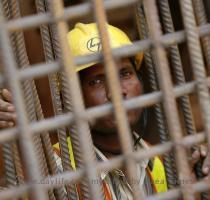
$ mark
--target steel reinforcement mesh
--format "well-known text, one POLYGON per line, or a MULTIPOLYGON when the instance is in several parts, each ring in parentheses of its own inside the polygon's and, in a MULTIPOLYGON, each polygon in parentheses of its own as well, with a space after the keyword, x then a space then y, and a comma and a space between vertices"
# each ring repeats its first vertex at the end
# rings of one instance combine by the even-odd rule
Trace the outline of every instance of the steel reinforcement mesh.
POLYGON ((200 0, 180 0, 179 2, 184 29, 175 32, 168 0, 157 1, 153 0, 94 0, 64 8, 62 0, 35 0, 37 14, 21 17, 18 0, 0 0, 0 55, 3 68, 0 77, 0 85, 7 85, 12 94, 17 116, 17 126, 0 130, 0 141, 3 153, 6 184, 1 186, 0 199, 78 199, 78 184, 79 182, 81 199, 99 200, 105 198, 99 175, 102 172, 124 167, 133 193, 133 199, 177 199, 181 197, 185 199, 196 199, 196 193, 200 193, 202 199, 209 199, 207 192, 210 188, 210 179, 202 179, 199 165, 196 167, 197 181, 192 182, 191 171, 188 161, 188 150, 196 148, 198 144, 206 142, 210 148, 210 98, 209 93, 210 79, 207 75, 210 71, 210 25, 207 20, 204 3, 200 0), (85 109, 78 76, 74 66, 102 60, 103 58, 108 85, 112 98, 112 103, 91 108, 85 109), (150 86, 152 92, 127 100, 123 100, 120 90, 120 82, 115 65, 115 58, 133 56, 138 52, 144 52, 144 60, 150 86), (69 48, 66 36, 69 30, 67 22, 87 14, 93 15, 101 38, 102 52, 93 54, 88 56, 74 57, 69 48), (135 5, 135 16, 140 40, 136 41, 131 45, 114 49, 110 49, 109 38, 105 25, 107 21, 106 10, 135 5), (97 119, 108 115, 114 111, 122 150, 122 154, 103 162, 98 162, 94 152, 94 147, 91 137, 89 123, 93 123, 97 119), (160 139, 160 143, 134 153, 130 127, 127 119, 126 110, 154 106, 154 114, 157 124, 157 129, 160 139), (157 155, 162 155, 167 177, 168 192, 145 196, 143 190, 138 183, 134 181, 137 173, 136 163, 146 158, 152 158, 157 155), (46 62, 30 66, 25 45, 23 31, 36 27, 40 27, 46 62), (34 80, 44 76, 48 76, 55 117, 44 119, 34 80), (187 41, 192 73, 194 77, 192 81, 186 82, 178 45, 187 41), (197 133, 193 119, 189 96, 192 92, 197 95, 204 127, 204 131, 197 133), (50 138, 51 131, 58 135, 63 172, 60 172, 56 163, 56 159, 50 138), (70 134, 76 166, 76 170, 72 167, 66 138, 70 134), (183 115, 184 123, 187 134, 184 135, 177 104, 183 115), (169 67, 169 58, 172 68, 169 67))

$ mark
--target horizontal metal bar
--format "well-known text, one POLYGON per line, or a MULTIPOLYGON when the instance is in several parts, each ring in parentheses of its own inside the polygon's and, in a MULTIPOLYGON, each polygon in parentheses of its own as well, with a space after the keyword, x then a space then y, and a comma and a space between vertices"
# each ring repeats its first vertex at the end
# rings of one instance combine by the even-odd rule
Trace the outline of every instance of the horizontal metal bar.
MULTIPOLYGON (((187 147, 189 147, 195 144, 197 144, 201 143, 205 141, 205 134, 202 132, 201 132, 194 135, 189 135, 183 138, 183 140, 178 144, 173 143, 175 142, 170 141, 163 144, 159 144, 151 146, 149 149, 142 149, 141 151, 135 152, 131 155, 129 156, 133 156, 136 161, 139 162, 144 159, 148 159, 153 158, 153 157, 158 155, 162 155, 172 150, 172 148, 176 145, 181 145, 187 147)), ((121 154, 120 156, 115 157, 104 163, 98 163, 98 169, 100 172, 105 171, 109 171, 113 169, 120 168, 123 162, 124 162, 124 158, 121 154)))
MULTIPOLYGON (((46 189, 52 188, 49 186, 49 182, 54 187, 60 186, 66 184, 74 183, 78 182, 83 175, 84 172, 83 169, 79 169, 74 172, 67 172, 57 175, 46 178, 43 181, 43 187, 46 187, 46 189), (57 181, 55 180, 62 180, 61 182, 57 181)), ((165 142, 167 143, 151 146, 151 148, 150 149, 146 149, 136 152, 129 156, 132 156, 138 162, 146 158, 153 158, 153 157, 158 155, 162 155, 170 151, 176 145, 172 142, 165 142)), ((99 172, 100 173, 104 171, 110 171, 117 168, 121 167, 125 159, 123 155, 121 155, 104 162, 98 162, 97 164, 97 168, 99 172)), ((181 145, 186 147, 203 142, 205 139, 205 133, 201 132, 194 135, 192 135, 184 137, 182 141, 178 144, 177 145, 181 145)))
MULTIPOLYGON (((28 185, 21 185, 21 186, 8 189, 5 190, 0 192, 0 198, 1 200, 5 200, 14 197, 23 197, 27 191, 29 187, 28 185)), ((148 200, 167 200, 176 199, 180 197, 181 193, 180 187, 175 189, 171 189, 167 192, 164 193, 160 193, 147 197, 148 200)), ((192 184, 193 189, 197 192, 203 192, 209 189, 210 181, 208 180, 202 180, 192 184)), ((53 179, 49 180, 49 182, 52 181, 50 182, 58 183, 59 185, 59 180, 53 179)), ((56 187, 56 185, 49 185, 45 185, 46 188, 50 188, 53 186, 56 187)), ((61 178, 58 179, 62 180, 61 178)), ((79 176, 78 178, 80 178, 79 176)))
MULTIPOLYGON (((58 187, 62 185, 62 184, 66 184, 79 181, 79 180, 84 172, 83 170, 78 170, 75 172, 68 172, 60 174, 55 176, 49 177, 41 181, 40 184, 47 189, 51 188, 52 186, 54 187, 58 187)), ((166 153, 171 150, 174 145, 176 145, 171 142, 167 142, 167 143, 159 145, 155 145, 153 146, 148 150, 143 150, 139 152, 134 153, 134 158, 138 161, 139 161, 146 158, 151 158, 155 156, 156 155, 161 155, 166 153)), ((110 159, 110 161, 103 163, 98 163, 98 168, 100 172, 103 171, 109 171, 115 168, 116 168, 120 167, 124 160, 122 155, 117 157, 113 159, 110 159)), ((205 136, 204 133, 199 133, 195 135, 186 136, 179 144, 187 147, 196 144, 203 142, 205 140, 205 136)), ((15 194, 22 196, 21 192, 22 193, 23 193, 27 191, 27 186, 19 186, 21 187, 10 189, 0 193, 0 199, 6 199, 10 197, 15 194)))
MULTIPOLYGON (((46 12, 45 14, 38 14, 32 15, 18 19, 10 20, 6 26, 9 31, 15 31, 21 29, 23 30, 40 26, 41 25, 53 23, 54 21, 50 13, 46 12)), ((56 21, 73 19, 76 18, 86 15, 91 12, 92 7, 90 3, 84 3, 82 4, 65 8, 63 16, 56 19, 56 21)), ((116 1, 108 0, 109 1, 105 1, 105 9, 108 10, 125 7, 129 5, 131 5, 137 2, 137 0, 128 0, 130 1, 124 0, 120 0, 116 1)))
MULTIPOLYGON (((159 193, 155 195, 152 195, 148 197, 148 200, 165 200, 178 199, 181 195, 181 189, 179 188, 175 188, 177 189, 171 189, 168 191, 164 193, 159 193)), ((202 180, 198 181, 196 183, 192 184, 192 189, 197 192, 203 192, 207 191, 210 187, 210 180, 202 180)))
MULTIPOLYGON (((53 73, 59 70, 60 66, 59 62, 51 62, 53 63, 41 64, 33 65, 30 67, 22 71, 20 71, 20 77, 21 79, 34 78, 46 75, 49 73, 53 73), (24 71, 26 70, 27 72, 24 71)), ((118 48, 112 50, 114 56, 117 57, 133 56, 138 52, 144 51, 150 48, 153 44, 152 40, 150 39, 146 39, 148 40, 137 41, 133 42, 133 45, 129 45, 118 48)), ((167 47, 173 44, 178 43, 185 41, 185 32, 183 31, 179 31, 177 32, 163 35, 161 38, 161 41, 165 47, 167 47)), ((79 56, 75 57, 75 64, 78 65, 83 65, 94 61, 98 61, 102 60, 102 53, 95 53, 97 54, 93 54, 85 56, 79 56)), ((206 36, 204 35, 210 34, 210 24, 206 25, 203 25, 200 29, 199 28, 201 36, 206 36)), ((1 76, 0 79, 1 81, 1 76)))
MULTIPOLYGON (((67 126, 73 122, 74 118, 72 114, 73 113, 67 113, 62 115, 61 115, 50 118, 36 122, 32 123, 30 126, 31 130, 33 134, 40 134, 41 132, 46 131, 54 130, 61 127, 66 126, 67 126)), ((128 110, 135 109, 141 107, 146 107, 151 106, 162 101, 162 91, 157 91, 159 92, 155 92, 147 94, 141 95, 141 96, 126 100, 125 99, 123 103, 126 109, 130 109, 128 110)), ((111 103, 103 105, 87 109, 85 113, 81 113, 81 117, 82 117, 91 122, 93 120, 97 118, 105 116, 111 113, 112 111, 112 105, 111 103)), ((173 88, 176 98, 185 95, 192 93, 195 89, 196 83, 196 81, 192 81, 181 86, 177 86, 173 88)), ((17 135, 18 131, 18 129, 14 128, 8 128, 10 129, 1 130, 0 133, 0 143, 3 143, 12 139, 15 139, 17 135)), ((210 77, 206 79, 206 83, 210 88, 210 77)))
MULTIPOLYGON (((69 7, 65 9, 63 15, 58 17, 55 19, 47 12, 43 14, 29 16, 18 19, 8 21, 5 26, 8 31, 13 32, 19 30, 24 30, 40 26, 41 25, 48 24, 63 20, 75 19, 86 15, 90 13, 92 8, 91 3, 84 3, 79 5, 69 7)), ((0 199, 6 199, 22 197, 30 191, 28 190, 35 188, 37 184, 44 189, 56 188, 67 184, 79 182, 84 175, 86 169, 80 169, 74 172, 66 172, 49 177, 43 179, 40 183, 36 182, 32 182, 12 188, 10 188, 0 192, 0 199)), ((206 137, 205 133, 202 132, 195 135, 184 136, 181 141, 170 141, 152 146, 151 148, 132 153, 130 155, 136 162, 146 158, 151 158, 157 155, 163 155, 171 151, 174 147, 181 146, 186 148, 205 141, 206 137)), ((56 129, 60 127, 67 126, 75 121, 75 117, 73 113, 66 113, 62 115, 57 115, 51 118, 29 124, 29 130, 31 134, 39 134, 44 131, 48 131, 56 129)), ((58 60, 51 63, 42 63, 29 66, 29 68, 23 70, 19 70, 15 76, 21 80, 33 79, 51 74, 57 72, 62 68, 58 60)), ((142 107, 148 107, 163 101, 163 95, 167 93, 161 91, 146 94, 127 100, 123 101, 123 106, 126 110, 130 110, 142 107)), ((136 41, 131 45, 112 50, 112 54, 116 57, 134 56, 138 52, 147 50, 155 45, 155 42, 149 38, 141 41, 136 41)), ((78 114, 77 118, 85 123, 93 121, 98 118, 105 116, 113 112, 113 105, 111 103, 87 109, 78 114)), ((160 48, 180 43, 186 40, 186 31, 182 30, 174 33, 166 34, 160 37, 160 48)), ((122 167, 126 159, 122 154, 106 162, 98 162, 96 166, 98 172, 109 171, 113 169, 122 167)), ((198 82, 194 81, 172 88, 176 98, 185 95, 187 95, 194 92, 198 82)), ((0 131, 0 144, 17 138, 20 133, 18 127, 13 128, 0 131)), ((94 61, 101 61, 104 56, 102 53, 99 53, 86 56, 72 58, 78 66, 94 61)), ((109 0, 104 2, 106 10, 109 10, 134 4, 138 0, 121 0, 115 1, 109 0)), ((166 193, 153 195, 148 197, 150 199, 164 199, 179 198, 181 195, 181 187, 167 191, 166 193)), ((193 183, 189 183, 193 188, 193 190, 201 192, 210 188, 210 180, 193 183)), ((198 28, 199 36, 202 37, 210 34, 210 23, 198 28)), ((204 84, 208 87, 210 87, 210 77, 208 77, 204 80, 204 84)), ((4 82, 4 77, 0 75, 0 84, 4 82)), ((173 129, 172 133, 177 133, 173 129)))
MULTIPOLYGON (((132 45, 128 45, 118 48, 112 49, 112 52, 115 57, 121 57, 130 56, 134 56, 137 52, 141 52, 147 50, 152 47, 153 43, 154 42, 150 39, 146 39, 146 40, 137 41, 133 41, 133 43, 132 45)), ((184 42, 186 38, 185 33, 186 32, 182 30, 173 33, 169 33, 162 36, 161 35, 160 41, 165 47, 169 47, 171 45, 179 43, 184 42)), ((75 59, 75 64, 78 65, 82 65, 95 61, 101 61, 103 57, 102 53, 96 53, 92 54, 84 56, 76 56, 75 59)), ((210 23, 206 25, 204 25, 198 28, 199 33, 201 37, 205 36, 209 34, 210 34, 210 23)))
POLYGON ((29 185, 25 184, 24 185, 20 185, 17 187, 13 186, 15 187, 6 188, 1 191, 0 192, 0 199, 3 200, 11 199, 15 197, 18 198, 18 197, 22 197, 26 194, 30 187, 29 185))
POLYGON ((64 185, 70 184, 71 183, 75 183, 79 182, 82 177, 84 176, 85 170, 83 169, 78 169, 75 171, 68 171, 52 176, 47 177, 40 182, 35 184, 41 184, 43 188, 47 189, 60 187, 64 185))
MULTIPOLYGON (((19 72, 19 76, 21 80, 36 78, 46 76, 50 73, 53 73, 59 70, 60 70, 60 63, 55 61, 56 62, 48 63, 43 63, 32 65, 29 67, 20 71, 19 72)), ((138 52, 144 51, 152 47, 153 43, 151 39, 146 39, 148 40, 137 41, 133 42, 133 45, 124 46, 119 48, 113 49, 112 51, 114 56, 117 57, 133 56, 134 55, 138 52)), ((165 47, 167 47, 173 44, 180 43, 184 41, 185 41, 185 31, 179 31, 177 32, 163 35, 161 38, 161 41, 165 47)), ((90 63, 94 61, 98 61, 102 60, 102 53, 95 53, 97 54, 93 54, 85 56, 79 56, 75 57, 75 61, 76 65, 83 65, 87 63, 90 63)), ((201 37, 208 35, 209 33, 210 35, 210 24, 200 26, 199 31, 201 37)), ((2 75, 0 75, 0 84, 4 83, 4 79, 2 75)))
POLYGON ((28 190, 36 185, 40 186, 45 189, 56 188, 58 188, 65 184, 71 183, 78 182, 84 174, 85 170, 78 169, 77 171, 65 172, 61 174, 45 178, 39 182, 30 182, 26 184, 22 184, 17 187, 10 187, 9 189, 5 188, 5 190, 1 191, 0 194, 0 199, 2 200, 6 199, 10 199, 14 197, 16 198, 20 197, 24 197, 28 190))
POLYGON ((52 63, 37 64, 27 68, 20 70, 18 75, 21 80, 32 79, 37 78, 48 75, 52 73, 54 73, 60 70, 60 63, 56 62, 50 62, 52 63))
MULTIPOLYGON (((24 193, 26 193, 29 188, 29 186, 31 187, 35 184, 40 184, 46 189, 60 187, 61 185, 78 182, 83 175, 84 174, 84 170, 83 169, 79 169, 79 170, 72 172, 67 172, 57 175, 45 178, 38 183, 29 183, 29 185, 22 185, 18 187, 11 188, 4 191, 0 192, 0 199, 6 199, 10 198, 15 195, 17 196, 15 197, 20 197, 24 195, 24 193)), ((160 144, 152 146, 148 149, 142 150, 138 152, 132 153, 134 154, 130 156, 133 156, 135 160, 139 162, 143 159, 147 158, 151 158, 157 155, 162 155, 168 152, 172 149, 174 145, 182 145, 186 147, 203 142, 205 139, 205 135, 202 131, 202 133, 197 133, 196 135, 192 135, 184 137, 182 141, 181 140, 179 144, 175 144, 172 142, 167 142, 163 144, 160 144)), ((118 156, 106 162, 98 162, 97 167, 99 172, 106 171, 111 171, 112 169, 121 167, 121 166, 124 161, 124 157, 122 156, 118 156)), ((194 184, 195 189, 202 191, 208 188, 205 183, 201 182, 194 184)), ((160 197, 163 199, 167 199, 167 194, 166 196, 161 194, 160 197)), ((171 193, 170 195, 174 194, 174 190, 170 190, 168 193, 172 192, 171 193)), ((158 197, 159 195, 158 196, 154 195, 154 196, 149 197, 149 199, 153 199, 153 197, 158 197)))
MULTIPOLYGON (((54 22, 52 17, 50 13, 47 12, 43 14, 33 15, 28 16, 17 19, 9 20, 5 25, 9 31, 13 32, 13 31, 30 29, 42 25, 54 22)), ((69 7, 64 10, 64 14, 61 18, 57 19, 57 21, 62 20, 66 20, 76 18, 88 13, 91 10, 89 2, 75 6, 69 7)), ((124 0, 113 1, 109 0, 111 1, 105 1, 105 7, 107 10, 121 7, 134 4, 138 0, 132 0, 128 1, 124 0)), ((208 25, 204 25, 200 27, 204 27, 208 29, 208 25)), ((203 31, 205 32, 209 30, 207 30, 203 31)))

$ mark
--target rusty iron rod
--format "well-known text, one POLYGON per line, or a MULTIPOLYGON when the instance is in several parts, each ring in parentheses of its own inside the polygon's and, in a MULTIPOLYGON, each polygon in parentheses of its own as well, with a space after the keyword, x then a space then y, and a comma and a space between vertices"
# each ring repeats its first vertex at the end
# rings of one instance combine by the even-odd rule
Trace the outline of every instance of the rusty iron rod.
MULTIPOLYGON (((75 70, 73 60, 70 49, 68 45, 66 36, 68 31, 66 22, 62 21, 57 23, 57 29, 58 39, 60 43, 61 52, 61 56, 63 64, 63 68, 64 72, 68 74, 67 80, 70 91, 72 106, 72 111, 75 117, 75 126, 77 130, 79 137, 81 150, 83 154, 84 164, 86 168, 87 179, 89 187, 90 199, 97 200, 102 199, 101 190, 102 192, 101 184, 92 185, 92 180, 100 180, 96 170, 95 165, 96 159, 93 147, 93 143, 92 143, 89 126, 87 121, 82 119, 80 116, 85 110, 81 92, 79 85, 78 75, 75 70), (86 143, 88 138, 89 143, 86 143)), ((52 0, 52 12, 54 19, 63 15, 63 6, 61 1, 52 0)))
MULTIPOLYGON (((42 25, 46 24, 50 24, 55 22, 56 21, 67 20, 76 18, 82 16, 91 12, 91 7, 90 3, 82 3, 84 4, 69 7, 64 9, 63 15, 60 16, 55 19, 52 19, 51 15, 49 12, 45 14, 33 15, 24 17, 23 16, 21 20, 12 20, 9 26, 10 27, 9 29, 14 31, 18 29, 26 29, 42 25)), ((124 0, 120 0, 116 1, 108 0, 109 1, 105 1, 105 7, 108 11, 109 10, 116 8, 125 7, 136 3, 139 0, 128 0, 130 1, 124 0)))
MULTIPOLYGON (((72 170, 69 157, 69 153, 68 149, 66 133, 65 129, 64 127, 57 130, 58 137, 60 142, 61 157, 64 171, 67 170, 72 170)), ((58 115, 62 113, 62 108, 60 96, 58 89, 58 85, 57 81, 56 74, 48 75, 49 79, 50 87, 52 98, 53 106, 55 114, 58 115)), ((47 25, 43 25, 40 27, 44 50, 45 58, 47 62, 52 62, 54 59, 54 54, 52 48, 51 39, 49 31, 49 27, 47 25)), ((43 0, 36 0, 36 5, 38 13, 44 13, 46 12, 45 5, 46 2, 43 0)), ((64 199, 66 195, 62 191, 58 191, 59 197, 58 198, 64 199)), ((54 173, 58 174, 58 165, 54 171, 54 173)), ((67 192, 69 196, 69 190, 67 186, 67 192)))
MULTIPOLYGON (((74 119, 74 117, 71 113, 67 113, 62 115, 47 119, 32 123, 31 124, 30 128, 32 132, 32 134, 40 134, 40 132, 45 131, 49 131, 54 130, 60 127, 69 125, 69 124, 73 123, 74 119)), ((127 110, 135 109, 137 108, 144 107, 148 107, 157 103, 161 102, 163 93, 160 91, 156 92, 155 92, 148 94, 141 95, 140 97, 135 97, 131 99, 127 100, 124 100, 124 105, 127 110)), ((86 109, 86 110, 87 111, 82 114, 83 118, 90 121, 107 115, 111 113, 113 108, 111 103, 109 103, 101 106, 97 106, 93 108, 86 109)), ((192 81, 192 82, 184 84, 183 86, 177 86, 173 88, 173 91, 176 97, 192 93, 195 89, 196 85, 196 81, 192 81)), ((0 131, 0 143, 2 143, 16 138, 17 137, 18 129, 14 128, 10 128, 10 129, 0 131)), ((210 87, 210 78, 206 78, 208 79, 204 79, 208 87, 210 87)))
MULTIPOLYGON (((47 74, 53 73, 59 70, 60 68, 60 63, 58 62, 51 62, 53 63, 38 64, 32 65, 25 69, 18 71, 19 76, 22 80, 40 77, 44 76, 47 74)), ((153 44, 151 39, 148 39, 140 41, 134 42, 133 41, 133 45, 118 48, 113 50, 113 52, 114 56, 119 57, 136 55, 135 54, 140 51, 145 51, 150 48, 153 44)), ((185 31, 178 31, 175 33, 173 33, 162 35, 160 39, 161 43, 166 47, 167 47, 173 44, 180 43, 184 41, 185 41, 185 31)), ((86 64, 87 63, 100 60, 102 55, 101 53, 97 53, 91 55, 75 57, 75 64, 78 65, 86 64)), ((210 32, 210 24, 206 25, 202 25, 202 26, 198 28, 198 32, 201 37, 208 35, 210 32)), ((2 84, 4 80, 4 79, 1 74, 0 77, 0 83, 2 84)))
POLYGON ((182 0, 184 1, 180 1, 181 8, 184 24, 186 30, 187 36, 187 40, 188 48, 190 55, 191 63, 195 79, 197 83, 196 85, 196 89, 202 113, 202 119, 204 123, 204 127, 206 134, 206 138, 208 142, 208 148, 210 151, 210 100, 209 91, 207 86, 204 82, 206 76, 204 64, 202 56, 201 45, 200 46, 199 36, 196 30, 196 24, 194 15, 193 10, 192 2, 189 0, 182 0))
MULTIPOLYGON (((158 135, 160 139, 160 142, 163 143, 169 140, 169 136, 167 127, 166 126, 165 118, 163 112, 161 104, 155 104, 154 107, 154 114, 158 129, 158 135)), ((168 188, 173 188, 176 184, 175 179, 176 181, 177 177, 175 165, 172 153, 166 155, 164 155, 163 160, 166 173, 167 180, 167 184, 168 188)), ((152 91, 158 91, 159 89, 157 81, 156 74, 154 67, 154 61, 150 52, 145 52, 144 55, 144 59, 147 66, 146 67, 147 75, 149 79, 150 85, 152 91)), ((148 37, 148 29, 142 5, 140 2, 137 6, 136 11, 138 30, 140 35, 142 39, 147 39, 148 37)))
MULTIPOLYGON (((35 153, 32 140, 32 135, 30 134, 28 122, 26 114, 26 109, 25 109, 23 97, 21 93, 21 86, 16 74, 17 67, 15 61, 15 59, 12 53, 12 49, 8 34, 4 27, 4 19, 2 9, 2 4, 0 4, 0 25, 1 27, 0 32, 1 38, 0 36, 1 43, 0 41, 0 46, 2 54, 2 61, 4 65, 4 69, 5 77, 7 77, 9 85, 13 95, 14 100, 14 104, 16 108, 18 118, 17 122, 17 126, 19 130, 18 134, 21 148, 21 152, 23 156, 23 160, 26 167, 26 172, 28 180, 34 182, 42 178, 39 172, 38 162, 37 162, 35 153)), ((44 189, 40 188, 40 186, 36 184, 30 188, 31 199, 47 199, 46 193, 44 189)))
POLYGON ((145 199, 143 189, 141 185, 131 181, 138 179, 137 172, 137 166, 135 160, 133 160, 131 155, 133 151, 133 146, 132 135, 125 110, 122 103, 122 99, 121 88, 115 61, 111 51, 111 48, 109 42, 109 38, 108 33, 106 27, 107 20, 103 2, 102 0, 93 0, 93 6, 96 20, 98 27, 99 33, 101 40, 103 57, 105 65, 105 70, 107 79, 107 83, 109 88, 113 105, 115 118, 117 123, 118 133, 120 140, 121 145, 123 154, 126 158, 125 165, 128 177, 128 181, 131 186, 134 199, 145 199))
MULTIPOLYGON (((175 142, 179 142, 179 140, 182 140, 182 133, 181 126, 179 121, 178 112, 176 105, 175 97, 172 88, 173 87, 167 58, 166 53, 163 47, 159 41, 160 35, 162 35, 157 8, 154 0, 148 0, 144 2, 144 7, 149 28, 150 36, 154 41, 155 45, 153 51, 153 55, 156 62, 157 63, 156 68, 158 76, 158 79, 160 87, 163 91, 163 104, 166 115, 166 119, 168 124, 169 132, 171 139, 175 142)), ((182 194, 184 199, 194 199, 194 192, 191 185, 192 180, 190 179, 191 175, 189 163, 187 161, 187 153, 185 148, 180 145, 176 145, 174 148, 175 152, 175 156, 178 176, 181 183, 180 184, 182 190, 182 194), (182 183, 188 181, 189 184, 182 183)))
MULTIPOLYGON (((23 33, 20 31, 12 33, 11 38, 18 65, 22 67, 23 68, 25 68, 29 66, 29 61, 27 55, 26 50, 23 33)), ((35 121, 37 120, 35 107, 35 102, 33 98, 38 94, 33 94, 36 89, 35 84, 33 81, 29 81, 27 80, 22 83, 23 87, 27 111, 30 121, 35 121)), ((40 164, 43 175, 45 175, 49 174, 49 173, 47 165, 47 161, 45 157, 41 139, 40 136, 35 136, 33 138, 39 163, 40 164)), ((9 5, 11 9, 11 17, 14 18, 19 18, 20 16, 19 4, 18 4, 17 0, 12 0, 9 5)), ((52 189, 48 191, 51 200, 55 199, 52 189)), ((44 139, 45 141, 47 137, 50 137, 46 134, 45 134, 44 139)), ((49 145, 48 146, 44 146, 48 149, 50 148, 49 145)), ((38 96, 36 96, 36 101, 38 98, 38 96)), ((40 110, 37 111, 40 112, 40 110)))
MULTIPOLYGON (((78 182, 80 179, 84 174, 84 169, 80 169, 75 172, 70 172, 64 173, 60 175, 52 176, 50 177, 52 185, 48 185, 49 181, 47 181, 49 178, 46 178, 46 181, 44 181, 43 182, 43 187, 48 188, 52 187, 57 187, 57 185, 70 183, 71 182, 78 182), (63 182, 59 182, 55 181, 59 178, 63 180, 63 182)), ((157 155, 161 155, 171 150, 175 144, 174 143, 170 141, 171 142, 167 142, 164 144, 160 144, 152 146, 149 150, 144 150, 137 152, 135 152, 134 157, 135 158, 137 162, 142 160, 142 159, 155 157, 153 156, 157 155)), ((97 167, 99 172, 102 171, 109 171, 115 168, 117 168, 121 166, 124 160, 123 156, 118 156, 118 157, 110 159, 108 162, 104 163, 98 163, 97 167)), ((204 133, 200 133, 195 136, 193 135, 187 136, 178 144, 188 147, 198 142, 200 143, 204 141, 205 139, 205 135, 204 133)), ((0 199, 7 199, 13 195, 14 197, 14 193, 21 195, 22 194, 23 195, 27 190, 28 186, 26 185, 21 185, 18 189, 15 187, 8 189, 4 192, 0 193, 0 199), (23 193, 18 193, 16 192, 20 190, 23 193)), ((200 182, 196 183, 192 186, 194 187, 196 191, 204 191, 208 189, 209 185, 207 181, 200 182)), ((173 194, 174 189, 167 192, 167 199, 169 195, 173 194)), ((180 194, 181 193, 177 194, 179 196, 180 194)))
MULTIPOLYGON (((194 0, 192 1, 195 13, 195 15, 198 25, 204 25, 208 23, 206 14, 204 6, 204 2, 201 0, 194 0)), ((207 69, 209 74, 210 74, 210 37, 208 36, 204 37, 201 37, 201 43, 203 48, 205 60, 206 60, 207 69)))
MULTIPOLYGON (((11 143, 9 143, 3 144, 2 149, 4 161, 4 168, 5 172, 6 186, 16 185, 17 183, 16 167, 14 161, 13 151, 12 148, 15 141, 11 143)), ((8 1, 3 0, 2 2, 4 14, 5 17, 8 21, 11 17, 10 10, 9 6, 8 1)))
MULTIPOLYGON (((73 125, 74 126, 68 126, 68 131, 70 136, 70 140, 72 144, 72 147, 75 164, 76 168, 80 168, 84 166, 83 158, 81 151, 79 138, 76 129, 77 128, 73 125)), ((61 92, 63 103, 62 101, 64 108, 64 112, 72 112, 72 108, 71 97, 69 90, 67 76, 66 78, 66 74, 62 69, 61 71, 58 75, 59 82, 58 83, 60 84, 60 88, 59 95, 61 92)), ((52 44, 56 60, 57 59, 61 59, 61 55, 60 46, 58 39, 55 23, 50 26, 51 35, 52 39, 52 44)), ((87 199, 89 199, 89 191, 88 184, 86 180, 83 180, 80 184, 82 198, 87 199)), ((75 195, 74 190, 70 190, 72 191, 71 198, 74 199, 76 198, 76 193, 75 195)), ((50 5, 47 4, 48 10, 49 10, 50 5)), ((64 143, 66 139, 63 137, 64 143)), ((90 142, 92 141, 88 141, 86 142, 90 142)))

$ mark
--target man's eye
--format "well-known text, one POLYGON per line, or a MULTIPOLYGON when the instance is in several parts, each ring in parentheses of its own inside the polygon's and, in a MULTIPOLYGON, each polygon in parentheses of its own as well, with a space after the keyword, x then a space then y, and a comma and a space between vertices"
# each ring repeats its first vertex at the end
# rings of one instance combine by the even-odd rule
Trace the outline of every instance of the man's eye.
POLYGON ((90 86, 97 86, 101 84, 103 84, 103 80, 101 79, 93 79, 95 80, 91 80, 89 83, 90 86))
POLYGON ((133 73, 132 71, 122 71, 120 75, 122 75, 120 76, 126 78, 131 76, 133 73))

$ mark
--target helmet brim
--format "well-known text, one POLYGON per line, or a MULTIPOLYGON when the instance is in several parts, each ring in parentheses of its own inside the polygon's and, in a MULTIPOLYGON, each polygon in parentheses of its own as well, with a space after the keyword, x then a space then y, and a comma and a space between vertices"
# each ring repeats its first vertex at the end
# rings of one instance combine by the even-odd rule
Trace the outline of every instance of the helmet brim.
MULTIPOLYGON (((143 54, 142 52, 135 55, 135 63, 137 68, 136 70, 138 71, 140 69, 143 58, 143 54)), ((93 66, 99 62, 92 62, 90 63, 84 64, 80 66, 77 66, 76 68, 76 72, 80 72, 80 71, 88 68, 93 66)))

